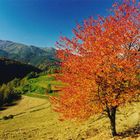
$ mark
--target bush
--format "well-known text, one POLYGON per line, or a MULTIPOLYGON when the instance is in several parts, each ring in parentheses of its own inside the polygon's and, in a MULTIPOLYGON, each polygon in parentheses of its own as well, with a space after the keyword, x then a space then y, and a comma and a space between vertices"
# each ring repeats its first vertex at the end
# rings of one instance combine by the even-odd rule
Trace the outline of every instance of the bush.
POLYGON ((48 74, 52 74, 57 73, 60 71, 60 67, 56 66, 50 66, 47 71, 48 74))
POLYGON ((13 119, 14 115, 8 115, 10 116, 5 116, 4 115, 3 120, 13 119))
POLYGON ((48 84, 46 91, 48 93, 52 93, 52 89, 51 84, 48 84))
POLYGON ((32 72, 27 75, 27 79, 36 78, 39 76, 36 72, 32 72))
POLYGON ((20 93, 16 88, 18 84, 16 83, 18 82, 14 82, 18 80, 16 80, 14 80, 10 82, 6 85, 7 84, 3 84, 0 88, 0 106, 1 106, 12 103, 12 102, 17 100, 21 98, 21 94, 20 93))
POLYGON ((31 91, 31 85, 27 84, 26 84, 22 87, 21 92, 22 90, 22 94, 24 94, 30 91, 31 91))

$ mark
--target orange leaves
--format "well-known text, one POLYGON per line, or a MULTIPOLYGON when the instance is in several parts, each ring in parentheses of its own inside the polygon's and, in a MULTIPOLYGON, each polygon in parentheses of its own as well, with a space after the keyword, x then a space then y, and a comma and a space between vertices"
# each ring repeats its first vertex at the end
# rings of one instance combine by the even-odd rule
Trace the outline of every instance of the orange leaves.
POLYGON ((140 39, 139 36, 140 32, 139 28, 140 14, 137 6, 135 2, 128 1, 120 5, 116 4, 112 6, 115 8, 111 10, 115 13, 105 18, 99 17, 96 21, 92 18, 85 20, 83 25, 78 25, 74 32, 75 36, 71 39, 65 37, 61 38, 61 42, 58 45, 58 56, 62 61, 62 67, 61 74, 59 77, 59 79, 66 83, 68 83, 66 87, 62 89, 62 92, 58 98, 54 99, 53 103, 56 111, 60 112, 63 118, 72 119, 70 118, 81 119, 85 119, 95 113, 98 113, 102 111, 107 107, 111 108, 112 107, 121 105, 130 100, 137 94, 139 94, 137 88, 140 83, 139 82, 137 76, 139 72, 140 61, 139 60, 140 53, 138 49, 140 39))

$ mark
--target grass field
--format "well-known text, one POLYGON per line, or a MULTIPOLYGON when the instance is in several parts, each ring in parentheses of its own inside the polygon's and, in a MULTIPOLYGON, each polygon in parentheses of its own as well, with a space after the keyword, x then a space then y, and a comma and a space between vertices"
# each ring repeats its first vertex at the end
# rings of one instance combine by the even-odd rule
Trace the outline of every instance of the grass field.
POLYGON ((76 122, 68 121, 59 121, 57 113, 53 111, 46 92, 49 83, 53 89, 53 93, 48 95, 55 95, 55 91, 64 86, 60 81, 56 81, 52 75, 44 75, 36 78, 28 79, 26 82, 27 85, 29 85, 29 89, 28 93, 23 96, 22 95, 22 99, 13 105, 6 108, 1 108, 0 115, 0 140, 121 140, 119 139, 128 140, 140 140, 140 102, 136 102, 132 104, 129 104, 125 106, 117 112, 117 131, 122 135, 115 138, 112 138, 110 131, 110 127, 108 118, 103 115, 97 115, 92 117, 88 120, 80 123, 76 122), (13 119, 4 120, 3 117, 13 115, 13 119))
POLYGON ((62 86, 63 88, 64 84, 60 81, 55 80, 54 75, 43 75, 36 78, 26 79, 24 79, 25 81, 23 85, 23 86, 18 87, 22 90, 27 90, 25 95, 27 96, 36 97, 42 98, 46 98, 47 91, 48 87, 48 85, 51 85, 51 89, 54 95, 62 86))
MULTIPOLYGON (((97 115, 97 116, 91 118, 85 122, 81 123, 78 123, 70 121, 64 121, 62 122, 58 120, 58 114, 54 112, 53 111, 50 104, 48 99, 43 99, 26 96, 23 96, 23 99, 18 102, 17 105, 9 107, 6 109, 0 112, 0 119, 2 119, 4 115, 5 116, 12 114, 14 117, 13 119, 5 120, 0 120, 0 140, 109 140, 113 139, 110 134, 109 123, 108 119, 104 116, 97 115)), ((139 140, 140 138, 140 127, 138 126, 140 119, 140 102, 138 102, 131 105, 126 106, 117 113, 117 131, 120 132, 124 132, 123 137, 116 137, 115 140, 123 139, 126 140, 136 139, 139 140)))

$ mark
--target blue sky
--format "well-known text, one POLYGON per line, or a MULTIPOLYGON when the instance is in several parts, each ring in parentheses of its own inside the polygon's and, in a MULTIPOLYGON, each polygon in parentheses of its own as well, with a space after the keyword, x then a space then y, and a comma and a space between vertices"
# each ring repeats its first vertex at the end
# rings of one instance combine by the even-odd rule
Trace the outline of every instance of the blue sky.
POLYGON ((86 18, 90 17, 91 16, 96 17, 96 15, 100 15, 105 16, 108 14, 107 8, 108 10, 114 2, 116 0, 0 0, 0 39, 13 41, 41 47, 54 47, 56 40, 57 42, 59 38, 62 34, 63 35, 70 37, 72 36, 72 30, 76 25, 77 22, 81 22, 86 18))

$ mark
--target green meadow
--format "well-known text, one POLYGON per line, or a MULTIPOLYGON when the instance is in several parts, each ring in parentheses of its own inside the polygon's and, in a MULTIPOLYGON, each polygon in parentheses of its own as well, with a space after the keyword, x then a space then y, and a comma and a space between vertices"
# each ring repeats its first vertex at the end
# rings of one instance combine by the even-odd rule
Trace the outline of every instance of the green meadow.
POLYGON ((51 74, 44 74, 46 75, 42 75, 35 78, 29 78, 29 80, 26 76, 23 80, 22 78, 21 84, 18 88, 19 90, 25 94, 25 96, 37 97, 42 98, 48 98, 47 94, 48 95, 53 96, 57 94, 57 93, 64 85, 65 84, 60 81, 56 80, 55 79, 55 75, 53 74, 49 75, 51 74))

